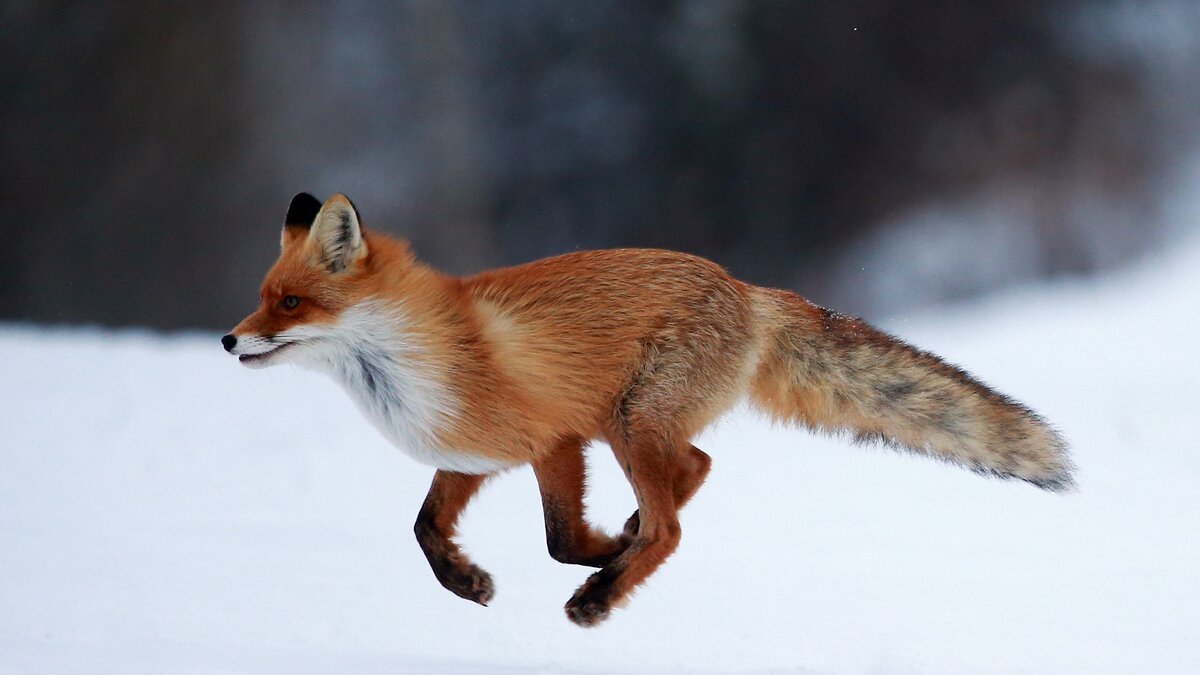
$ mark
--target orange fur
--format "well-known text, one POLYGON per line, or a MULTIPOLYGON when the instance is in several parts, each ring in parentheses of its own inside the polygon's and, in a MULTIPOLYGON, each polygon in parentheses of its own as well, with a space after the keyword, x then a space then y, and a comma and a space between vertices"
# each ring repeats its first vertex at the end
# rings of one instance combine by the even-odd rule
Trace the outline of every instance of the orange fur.
POLYGON ((464 278, 448 277, 417 261, 405 243, 362 229, 348 200, 337 194, 325 203, 309 231, 293 223, 283 229, 281 255, 262 283, 260 306, 228 336, 268 344, 294 332, 301 350, 320 351, 343 334, 363 342, 346 348, 341 370, 386 427, 396 410, 419 409, 428 428, 417 432, 397 423, 399 429, 433 448, 421 457, 440 467, 416 530, 441 583, 460 595, 484 604, 492 595, 492 581, 450 542, 456 517, 483 481, 454 473, 461 465, 499 467, 532 463, 545 505, 548 546, 557 559, 601 567, 566 605, 569 618, 584 626, 600 622, 676 548, 680 535, 677 513, 708 475, 709 458, 689 441, 744 395, 777 418, 824 430, 843 431, 948 459, 986 473, 1021 478, 1054 490, 1070 486, 1070 466, 1062 442, 1034 413, 984 386, 962 371, 855 320, 828 312, 790 293, 757 288, 736 280, 711 261, 671 251, 630 249, 578 252, 464 278), (608 441, 634 489, 639 508, 619 537, 609 537, 587 526, 583 516, 583 446, 593 438, 608 441), (344 330, 339 322, 353 314, 359 323, 344 330), (306 344, 307 331, 330 332, 306 344), (288 295, 302 299, 293 309, 284 304, 288 295))

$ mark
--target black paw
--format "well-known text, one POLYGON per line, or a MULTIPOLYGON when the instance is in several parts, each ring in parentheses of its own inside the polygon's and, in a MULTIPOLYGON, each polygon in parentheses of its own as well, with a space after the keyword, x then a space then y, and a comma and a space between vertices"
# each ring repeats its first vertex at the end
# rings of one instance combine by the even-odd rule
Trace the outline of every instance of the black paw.
POLYGON ((599 578, 599 573, 591 577, 580 587, 564 607, 568 619, 579 626, 590 627, 597 625, 606 619, 610 615, 612 587, 611 582, 599 578))
POLYGON ((485 606, 493 599, 495 592, 494 585, 490 574, 473 564, 446 568, 443 575, 439 575, 439 580, 443 586, 460 597, 485 606))

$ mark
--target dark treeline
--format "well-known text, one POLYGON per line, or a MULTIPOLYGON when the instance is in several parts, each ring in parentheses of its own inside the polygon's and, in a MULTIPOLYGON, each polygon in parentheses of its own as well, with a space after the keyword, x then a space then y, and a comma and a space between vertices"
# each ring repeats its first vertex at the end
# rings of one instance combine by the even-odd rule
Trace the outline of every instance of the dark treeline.
POLYGON ((747 280, 788 287, 859 310, 877 309, 839 269, 844 252, 908 209, 997 185, 1030 203, 1021 275, 1075 274, 1119 262, 1142 247, 1154 223, 1150 191, 1168 150, 1141 64, 1130 58, 1108 58, 1085 27, 1104 2, 1028 0, 968 3, 926 0, 585 2, 531 1, 340 3, 11 2, 0 5, 0 214, 6 253, 0 269, 0 319, 167 327, 227 327, 255 302, 258 278, 276 253, 278 224, 294 191, 347 192, 368 225, 410 238, 423 258, 456 274, 589 246, 658 246, 687 250, 716 259, 747 280))

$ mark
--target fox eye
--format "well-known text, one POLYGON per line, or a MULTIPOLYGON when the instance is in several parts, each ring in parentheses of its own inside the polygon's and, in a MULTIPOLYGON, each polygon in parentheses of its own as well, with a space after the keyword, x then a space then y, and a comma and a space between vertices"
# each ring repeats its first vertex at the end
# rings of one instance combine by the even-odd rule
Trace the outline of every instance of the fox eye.
POLYGON ((293 295, 289 295, 284 297, 282 304, 286 309, 293 309, 300 304, 301 299, 297 296, 293 295))

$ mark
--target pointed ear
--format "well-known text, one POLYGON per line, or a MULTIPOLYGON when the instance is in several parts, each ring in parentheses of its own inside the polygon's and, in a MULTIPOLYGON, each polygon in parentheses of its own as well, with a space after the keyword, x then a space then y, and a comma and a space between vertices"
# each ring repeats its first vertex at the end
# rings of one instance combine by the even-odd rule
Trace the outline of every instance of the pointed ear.
POLYGON ((302 192, 293 196, 286 215, 281 235, 281 248, 286 248, 291 244, 306 237, 321 207, 321 203, 309 193, 302 192))
POLYGON ((336 193, 328 199, 318 212, 308 233, 307 244, 311 249, 320 264, 332 273, 343 271, 367 254, 367 246, 362 234, 359 218, 356 210, 350 201, 342 194, 336 193))

